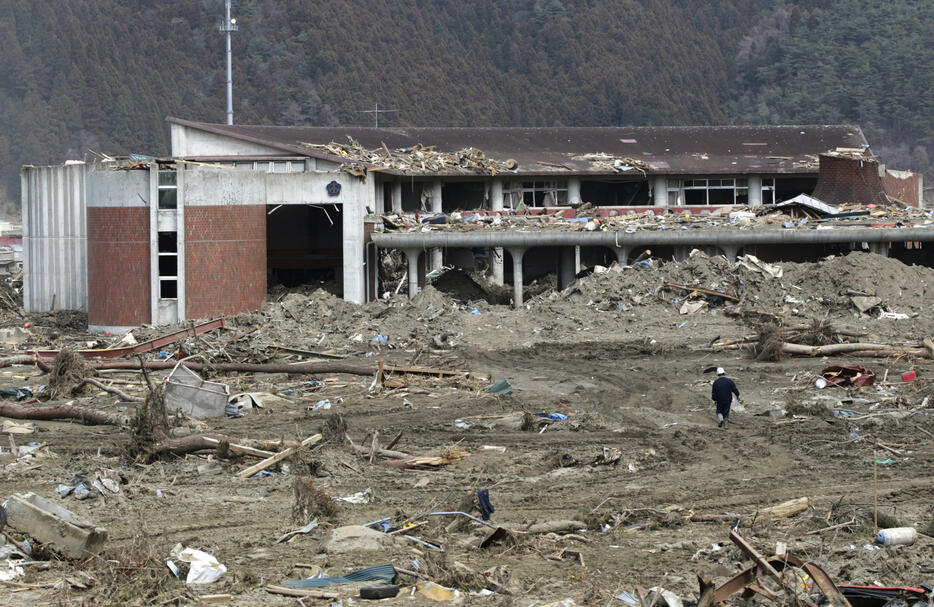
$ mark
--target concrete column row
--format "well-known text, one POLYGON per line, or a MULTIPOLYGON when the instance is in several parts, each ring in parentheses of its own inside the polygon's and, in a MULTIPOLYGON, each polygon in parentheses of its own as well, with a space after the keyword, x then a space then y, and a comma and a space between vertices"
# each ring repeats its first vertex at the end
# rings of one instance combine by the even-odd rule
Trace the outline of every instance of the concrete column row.
MULTIPOLYGON (((668 178, 664 175, 654 175, 652 183, 652 205, 656 207, 669 207, 668 194, 668 178)), ((749 175, 747 179, 748 189, 748 205, 753 206, 762 206, 762 175, 749 175)), ((494 212, 503 210, 504 183, 502 179, 496 178, 490 182, 490 190, 489 209, 494 212)), ((442 182, 438 180, 431 183, 430 188, 431 213, 442 213, 442 182)), ((582 202, 581 193, 581 180, 577 177, 569 177, 568 182, 568 204, 578 204, 582 202)), ((391 185, 392 212, 397 213, 402 213, 402 181, 394 181, 391 185)), ((379 184, 377 196, 377 209, 382 212, 382 190, 383 184, 379 184)))

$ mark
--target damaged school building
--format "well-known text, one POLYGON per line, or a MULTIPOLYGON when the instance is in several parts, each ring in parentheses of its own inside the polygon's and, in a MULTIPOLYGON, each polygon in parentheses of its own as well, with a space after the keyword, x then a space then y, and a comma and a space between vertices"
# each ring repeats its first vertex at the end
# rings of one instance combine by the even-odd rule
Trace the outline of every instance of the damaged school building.
POLYGON ((24 228, 24 306, 27 313, 66 308, 86 310, 91 329, 116 331, 144 324, 162 324, 255 310, 262 306, 269 286, 331 280, 337 284, 344 299, 361 304, 403 284, 380 284, 380 252, 404 251, 403 269, 410 296, 417 292, 427 272, 445 265, 487 270, 493 282, 513 285, 515 305, 522 304, 522 283, 551 271, 563 289, 584 264, 627 262, 649 247, 655 256, 679 257, 696 247, 728 255, 751 251, 764 259, 804 260, 849 248, 894 255, 907 262, 934 265, 934 229, 923 208, 921 175, 888 169, 874 157, 859 126, 755 126, 542 128, 422 128, 288 127, 209 124, 168 117, 172 147, 170 157, 106 156, 49 167, 24 166, 21 179, 24 228), (827 220, 757 225, 749 220, 779 208, 827 220), (842 212, 838 205, 862 205, 859 212, 842 212), (867 205, 895 210, 883 218, 867 205))

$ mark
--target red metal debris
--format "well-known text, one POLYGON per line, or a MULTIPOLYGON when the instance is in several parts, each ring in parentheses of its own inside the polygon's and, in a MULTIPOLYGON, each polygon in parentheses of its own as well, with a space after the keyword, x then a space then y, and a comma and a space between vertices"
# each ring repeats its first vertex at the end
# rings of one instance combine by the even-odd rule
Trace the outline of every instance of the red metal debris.
POLYGON ((830 366, 823 369, 821 373, 830 385, 847 386, 869 386, 873 385, 876 379, 875 373, 871 370, 865 367, 859 366, 830 366))
MULTIPOLYGON (((177 342, 183 339, 194 336, 220 328, 224 327, 224 318, 222 317, 196 326, 180 330, 136 345, 110 349, 88 349, 76 351, 86 359, 101 358, 112 358, 149 352, 177 342)), ((57 350, 34 350, 25 353, 47 358, 53 358, 61 351, 57 350)))

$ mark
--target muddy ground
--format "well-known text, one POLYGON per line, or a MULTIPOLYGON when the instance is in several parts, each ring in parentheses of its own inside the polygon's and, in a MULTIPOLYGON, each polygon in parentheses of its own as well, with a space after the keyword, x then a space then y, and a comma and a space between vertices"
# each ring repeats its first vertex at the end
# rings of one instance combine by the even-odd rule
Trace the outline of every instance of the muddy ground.
MULTIPOLYGON (((240 480, 234 476, 257 458, 219 460, 206 452, 142 463, 128 457, 129 429, 39 421, 35 434, 13 436, 16 444, 41 443, 41 449, 17 460, 5 444, 0 459, 0 496, 32 491, 109 530, 103 555, 80 563, 58 559, 24 568, 26 574, 0 586, 4 605, 195 605, 204 594, 231 594, 230 605, 298 605, 297 598, 268 594, 264 586, 313 574, 337 575, 388 562, 460 591, 462 603, 494 605, 541 605, 566 598, 587 605, 624 605, 613 596, 636 586, 662 586, 689 600, 698 598, 697 570, 704 570, 720 583, 750 563, 727 539, 734 519, 692 522, 692 515, 727 514, 741 520, 740 531, 760 552, 771 555, 782 541, 790 553, 819 563, 839 583, 913 585, 934 580, 934 490, 934 365, 930 358, 794 358, 758 362, 750 351, 711 348, 713 340, 756 333, 751 317, 768 311, 792 323, 825 320, 837 328, 873 333, 863 340, 899 344, 934 334, 934 271, 862 253, 812 264, 784 264, 781 280, 701 254, 683 262, 595 273, 564 294, 544 290, 519 311, 491 304, 479 297, 427 288, 413 303, 397 297, 357 308, 319 290, 272 293, 264 311, 231 319, 225 329, 183 342, 184 350, 217 361, 322 360, 270 349, 275 344, 347 357, 340 361, 376 367, 378 362, 490 373, 491 381, 393 374, 394 386, 370 392, 371 378, 349 375, 207 374, 237 391, 289 392, 242 417, 174 422, 173 435, 207 431, 248 439, 301 439, 316 433, 339 413, 354 443, 369 445, 374 432, 383 445, 401 432, 394 449, 417 455, 464 448, 470 456, 435 469, 401 469, 355 454, 348 444, 328 443, 289 459, 268 476, 240 480), (340 503, 337 514, 317 516, 319 529, 279 544, 275 539, 316 517, 293 518, 295 478, 303 475, 333 498, 372 490, 367 504, 340 503), (372 551, 339 552, 328 547, 333 528, 387 519, 395 526, 416 522, 409 535, 442 546, 443 552, 395 536, 372 551), (172 578, 163 562, 176 543, 212 552, 229 570, 218 582, 198 588, 172 578), (494 524, 516 531, 514 542, 478 548, 489 529, 472 521, 449 531, 454 518, 421 514, 476 506, 464 497, 489 488, 494 524), (717 428, 706 368, 720 365, 735 379, 743 396, 726 429, 717 428), (815 388, 814 381, 829 364, 864 364, 879 376, 875 386, 815 388), (874 458, 882 523, 916 527, 923 532, 913 546, 873 546, 874 458), (58 497, 54 489, 77 474, 98 474, 120 482, 120 491, 85 500, 58 497), (718 299, 696 314, 678 313, 688 293, 661 287, 672 282, 725 290, 741 298, 740 309, 718 299), (809 509, 786 520, 755 516, 761 508, 807 496, 809 509), (583 522, 586 530, 547 535, 522 533, 530 524, 569 519, 583 522), (880 305, 862 315, 853 307, 848 288, 880 298, 880 305), (511 395, 492 395, 484 389, 503 377, 514 387, 511 395), (564 422, 535 417, 535 413, 566 413, 564 422), (307 410, 323 398, 331 401, 331 410, 307 410), (621 455, 614 463, 600 464, 604 451, 621 455), (904 384, 900 374, 912 369, 919 379, 904 384), (260 330, 227 345, 223 344, 257 325, 260 330), (904 313, 905 319, 878 318, 884 312, 904 313), (471 594, 486 588, 499 591, 489 597, 471 594), (480 574, 494 567, 493 584, 480 574), (372 340, 385 334, 387 346, 372 340)), ((19 348, 72 345, 98 339, 44 322, 19 348)), ((102 392, 74 397, 74 404, 131 415, 136 405, 102 392)), ((48 377, 29 365, 0 370, 1 387, 39 386, 48 377)), ((137 372, 113 372, 100 378, 135 394, 145 394, 137 372)), ((405 592, 389 604, 430 604, 432 600, 405 592)), ((139 341, 167 330, 144 328, 134 333, 139 341)), ((356 598, 354 585, 323 589, 356 598)), ((303 605, 332 603, 332 599, 302 598, 303 605)))

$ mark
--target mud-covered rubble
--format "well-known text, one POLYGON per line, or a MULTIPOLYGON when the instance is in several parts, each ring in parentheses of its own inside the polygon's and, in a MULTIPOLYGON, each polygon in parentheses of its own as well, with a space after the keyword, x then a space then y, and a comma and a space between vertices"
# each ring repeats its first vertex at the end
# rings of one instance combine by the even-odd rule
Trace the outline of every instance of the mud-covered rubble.
MULTIPOLYGON (((647 259, 633 266, 594 268, 562 293, 549 288, 518 309, 488 301, 485 279, 452 270, 437 277, 411 301, 400 294, 359 306, 345 302, 325 288, 273 289, 262 310, 225 319, 224 326, 141 355, 145 362, 192 357, 206 379, 226 385, 239 404, 221 417, 146 416, 171 369, 101 371, 94 380, 146 400, 138 403, 89 385, 46 403, 16 402, 26 409, 64 406, 101 412, 98 426, 53 419, 11 420, 0 456, 0 498, 32 492, 108 533, 99 558, 83 561, 44 552, 23 529, 6 529, 20 547, 27 539, 34 552, 1 590, 8 604, 152 605, 219 601, 232 605, 356 602, 370 581, 313 586, 312 576, 342 577, 390 565, 401 594, 390 602, 514 605, 628 604, 633 607, 702 601, 698 569, 718 588, 752 564, 750 554, 729 541, 732 526, 761 555, 786 553, 817 564, 838 584, 918 585, 928 579, 934 554, 934 520, 928 484, 934 467, 934 364, 925 355, 871 358, 828 357, 757 360, 751 351, 715 347, 715 342, 754 334, 763 322, 779 322, 785 331, 870 334, 897 344, 934 334, 931 290, 934 270, 862 252, 815 262, 768 264, 746 256, 735 262, 698 251, 682 262, 647 259), (706 369, 724 365, 743 393, 726 430, 716 428, 706 369), (818 385, 824 368, 845 363, 871 368, 874 385, 818 385), (917 532, 912 544, 886 545, 873 539, 878 528, 909 527, 917 532), (215 365, 232 362, 286 364, 276 372, 225 373, 215 365), (298 374, 294 363, 350 364, 365 370, 360 375, 328 370, 298 374), (186 582, 206 571, 212 575, 221 574, 203 586, 186 582), (162 433, 141 449, 140 428, 162 433), (493 393, 490 386, 504 378, 512 393, 493 393), (392 371, 415 366, 430 373, 392 371)), ((4 355, 57 345, 115 345, 125 336, 93 337, 48 323, 4 355)), ((29 361, 0 369, 0 389, 47 384, 50 378, 29 361)), ((786 585, 760 573, 757 586, 778 595, 775 599, 729 596, 722 605, 792 605, 786 585)), ((144 327, 132 331, 139 343, 182 327, 144 327)), ((72 364, 72 380, 91 372, 72 364)), ((810 585, 805 593, 814 601, 822 592, 810 585)))

